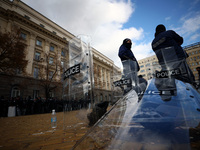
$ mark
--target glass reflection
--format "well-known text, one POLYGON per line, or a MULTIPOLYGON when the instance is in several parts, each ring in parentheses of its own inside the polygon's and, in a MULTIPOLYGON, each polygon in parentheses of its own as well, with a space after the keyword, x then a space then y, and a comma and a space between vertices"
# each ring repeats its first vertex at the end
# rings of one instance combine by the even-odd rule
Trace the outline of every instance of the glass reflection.
MULTIPOLYGON (((191 150, 190 149, 200 148, 200 141, 199 137, 200 125, 200 95, 193 86, 189 82, 191 75, 189 70, 183 60, 175 60, 173 61, 167 62, 151 66, 152 74, 154 78, 147 81, 143 80, 141 76, 130 76, 131 80, 137 84, 132 84, 128 92, 124 92, 124 96, 117 101, 110 111, 105 114, 93 127, 73 148, 77 150, 82 149, 94 149, 117 150, 134 149, 139 150, 143 149, 147 150, 152 149, 170 149, 174 150, 181 149, 191 150)), ((122 90, 128 86, 121 84, 120 86, 122 90)), ((168 56, 166 54, 165 61, 168 56)))

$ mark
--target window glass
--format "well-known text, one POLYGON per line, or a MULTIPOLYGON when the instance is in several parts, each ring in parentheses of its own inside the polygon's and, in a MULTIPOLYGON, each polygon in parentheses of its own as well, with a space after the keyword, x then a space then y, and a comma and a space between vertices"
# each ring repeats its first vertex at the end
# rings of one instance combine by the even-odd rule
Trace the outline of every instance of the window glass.
POLYGON ((61 56, 65 56, 65 53, 63 49, 61 52, 61 56))
POLYGON ((144 66, 145 65, 141 65, 140 68, 143 68, 144 66))
POLYGON ((23 38, 22 39, 26 40, 27 35, 25 33, 21 33, 21 35, 19 35, 23 38))
POLYGON ((42 41, 38 40, 36 42, 37 47, 38 46, 42 46, 42 41))
POLYGON ((54 46, 50 46, 50 51, 54 51, 54 46))
POLYGON ((53 64, 53 57, 50 57, 49 60, 49 64, 53 64))
POLYGON ((139 72, 144 72, 146 70, 142 70, 139 72))
POLYGON ((33 99, 37 98, 38 96, 39 98, 39 90, 33 90, 33 99))
POLYGON ((35 52, 35 60, 40 60, 40 55, 42 55, 38 52, 35 52))
POLYGON ((15 97, 20 96, 20 91, 18 87, 14 87, 12 90, 11 97, 15 97))
POLYGON ((151 65, 149 64, 151 63, 149 63, 145 65, 146 67, 151 65))
POLYGON ((64 61, 61 61, 61 65, 63 69, 64 67, 64 61))
POLYGON ((38 79, 39 73, 39 68, 34 68, 34 78, 38 79))
POLYGON ((49 78, 50 80, 53 76, 53 71, 50 71, 49 74, 49 78))

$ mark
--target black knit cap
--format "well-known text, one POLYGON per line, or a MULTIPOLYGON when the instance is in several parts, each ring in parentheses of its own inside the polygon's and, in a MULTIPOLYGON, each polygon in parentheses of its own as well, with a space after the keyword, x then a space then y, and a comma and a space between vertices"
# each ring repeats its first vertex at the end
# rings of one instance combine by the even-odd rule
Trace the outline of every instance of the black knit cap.
POLYGON ((131 39, 127 38, 123 40, 123 44, 124 44, 128 43, 126 42, 130 40, 131 42, 131 39))
POLYGON ((156 36, 160 33, 166 31, 166 29, 164 25, 163 24, 159 24, 156 28, 155 36, 156 36))
POLYGON ((166 29, 164 25, 163 24, 159 24, 156 28, 156 32, 165 31, 166 31, 166 29))

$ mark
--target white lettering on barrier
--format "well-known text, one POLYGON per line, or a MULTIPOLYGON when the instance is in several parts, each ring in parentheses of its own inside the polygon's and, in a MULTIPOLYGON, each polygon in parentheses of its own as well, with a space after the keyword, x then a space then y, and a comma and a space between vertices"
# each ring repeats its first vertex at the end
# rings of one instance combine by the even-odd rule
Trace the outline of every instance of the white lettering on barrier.
POLYGON ((69 76, 74 75, 78 73, 80 73, 80 64, 78 64, 76 65, 71 67, 64 72, 64 80, 69 77, 69 76))
POLYGON ((120 80, 113 82, 115 86, 126 85, 131 84, 131 80, 129 79, 123 79, 125 80, 120 80))
POLYGON ((175 91, 174 90, 170 90, 160 91, 161 90, 156 91, 152 90, 150 90, 143 92, 143 91, 140 93, 137 94, 142 95, 167 95, 171 96, 175 95, 175 91))
POLYGON ((182 74, 181 73, 180 69, 175 69, 173 70, 165 71, 157 72, 156 74, 156 78, 168 78, 170 76, 174 76, 182 74))

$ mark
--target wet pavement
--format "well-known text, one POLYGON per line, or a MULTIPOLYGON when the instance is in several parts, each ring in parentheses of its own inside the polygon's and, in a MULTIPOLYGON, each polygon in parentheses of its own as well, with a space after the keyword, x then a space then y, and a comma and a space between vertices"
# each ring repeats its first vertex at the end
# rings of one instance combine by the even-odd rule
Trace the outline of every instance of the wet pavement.
POLYGON ((48 150, 67 150, 71 149, 76 142, 86 133, 89 128, 88 123, 86 116, 86 110, 79 110, 77 111, 72 111, 64 113, 62 112, 57 113, 57 128, 52 130, 51 125, 51 113, 47 114, 42 114, 25 116, 21 116, 4 118, 0 118, 0 150, 48 150))

